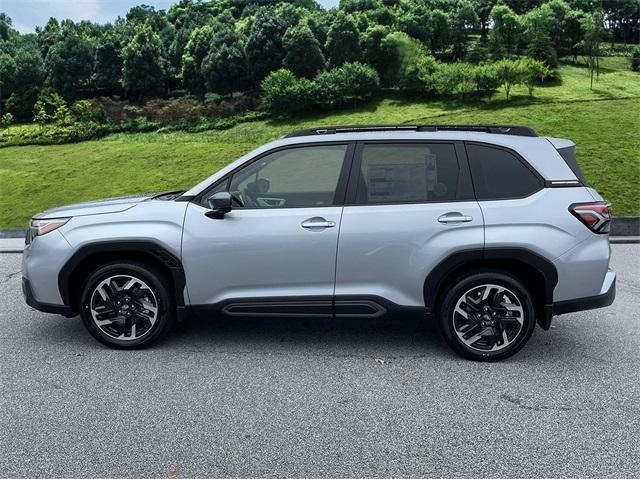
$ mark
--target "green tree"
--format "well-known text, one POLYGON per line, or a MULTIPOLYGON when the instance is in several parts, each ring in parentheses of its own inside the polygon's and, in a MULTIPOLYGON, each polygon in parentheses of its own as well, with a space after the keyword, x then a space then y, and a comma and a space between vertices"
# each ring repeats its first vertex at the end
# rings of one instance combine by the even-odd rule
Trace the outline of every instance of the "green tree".
POLYGON ((523 79, 522 70, 520 66, 520 62, 518 60, 504 59, 495 63, 495 67, 498 78, 505 91, 506 99, 510 100, 510 93, 513 86, 521 83, 523 79))
POLYGON ((526 39, 528 43, 526 54, 535 59, 545 62, 548 66, 553 68, 557 67, 557 53, 551 39, 551 31, 556 21, 553 11, 544 4, 542 7, 536 8, 529 11, 524 17, 522 22, 526 39))
POLYGON ((108 93, 119 93, 121 90, 121 79, 123 64, 121 53, 122 47, 120 42, 116 35, 108 35, 102 38, 95 51, 95 84, 97 88, 108 93))
POLYGON ((315 100, 315 92, 316 86, 314 82, 305 78, 298 78, 290 71, 286 69, 280 69, 269 74, 261 83, 262 96, 262 100, 266 108, 273 113, 277 114, 302 112, 311 108, 315 100))
POLYGON ((250 28, 246 46, 246 53, 248 60, 253 81, 255 85, 259 85, 262 80, 272 71, 279 69, 282 65, 285 53, 282 43, 282 39, 289 26, 287 18, 277 12, 275 8, 269 7, 262 7, 257 11, 250 28))
POLYGON ((519 41, 521 30, 521 26, 519 18, 509 7, 503 4, 497 4, 491 11, 491 19, 493 26, 489 34, 489 43, 492 54, 497 58, 503 58, 516 53, 519 41))
POLYGON ((162 42, 158 34, 154 33, 150 27, 146 25, 138 28, 136 33, 128 44, 123 48, 123 74, 122 81, 124 89, 132 99, 136 100, 162 93, 164 89, 164 77, 166 69, 166 60, 162 42))
POLYGON ((593 89, 594 72, 597 80, 599 76, 599 58, 602 56, 601 45, 606 39, 606 31, 604 25, 604 14, 600 11, 596 11, 583 17, 581 23, 581 27, 583 39, 580 43, 580 49, 586 58, 590 76, 590 89, 593 89))
POLYGON ((478 16, 472 4, 467 0, 463 0, 456 5, 457 7, 450 19, 450 37, 454 58, 459 59, 465 55, 467 47, 467 36, 479 22, 478 16))
POLYGON ((359 34, 353 18, 339 11, 331 25, 327 37, 325 49, 328 55, 329 65, 332 68, 338 67, 347 62, 352 62, 360 60, 362 56, 362 52, 359 42, 359 34))
POLYGON ((202 70, 202 62, 209 53, 211 46, 211 42, 214 35, 214 31, 211 25, 207 25, 194 29, 191 33, 189 40, 186 45, 182 59, 182 74, 183 86, 191 93, 203 99, 206 92, 206 80, 202 70))
POLYGON ((47 83, 69 100, 77 98, 91 89, 91 77, 93 72, 94 56, 94 49, 90 40, 70 29, 64 29, 61 40, 51 46, 45 60, 45 67, 47 74, 47 83))
POLYGON ((362 36, 362 41, 363 59, 365 63, 373 67, 379 74, 382 85, 387 86, 391 86, 386 73, 389 66, 394 62, 394 58, 390 58, 389 49, 383 47, 383 40, 391 31, 389 27, 382 25, 374 25, 366 30, 362 36))
POLYGON ((243 91, 248 85, 247 79, 248 75, 247 60, 245 52, 243 39, 236 30, 233 23, 221 23, 219 27, 215 30, 210 43, 210 52, 204 59, 202 63, 202 73, 206 81, 208 90, 222 95, 231 94, 235 91, 243 91))
POLYGON ((527 86, 530 98, 533 96, 534 87, 539 83, 543 82, 545 78, 549 76, 551 72, 547 65, 543 62, 530 58, 524 58, 519 61, 519 65, 521 72, 522 82, 527 86))
POLYGON ((325 59, 320 46, 309 27, 305 23, 298 26, 289 28, 283 38, 283 44, 285 52, 284 65, 297 76, 309 78, 313 78, 317 73, 325 68, 325 59))
POLYGON ((15 80, 16 64, 13 57, 6 53, 0 53, 0 116, 2 115, 3 97, 3 92, 9 91, 13 85, 15 80))

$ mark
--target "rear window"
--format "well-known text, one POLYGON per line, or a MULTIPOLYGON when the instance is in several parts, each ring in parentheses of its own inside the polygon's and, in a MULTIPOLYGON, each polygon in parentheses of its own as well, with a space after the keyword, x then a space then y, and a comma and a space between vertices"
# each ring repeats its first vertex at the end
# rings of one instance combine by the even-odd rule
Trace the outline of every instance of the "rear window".
POLYGON ((588 186, 586 179, 575 157, 575 146, 556 149, 558 152, 575 175, 580 181, 583 185, 588 186))
POLYGON ((542 188, 542 183, 539 177, 519 158, 513 153, 504 149, 488 146, 472 144, 467 144, 466 146, 476 197, 480 200, 507 199, 522 198, 530 195, 542 188))

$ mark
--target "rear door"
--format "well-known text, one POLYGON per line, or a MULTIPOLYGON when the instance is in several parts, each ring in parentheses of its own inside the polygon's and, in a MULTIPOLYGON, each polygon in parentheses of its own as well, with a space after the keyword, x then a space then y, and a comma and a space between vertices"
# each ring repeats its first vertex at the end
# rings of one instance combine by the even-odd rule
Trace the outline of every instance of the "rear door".
POLYGON ((337 317, 354 316, 378 316, 390 308, 401 307, 424 308, 424 290, 426 277, 433 267, 454 251, 468 249, 482 249, 484 244, 483 217, 479 206, 474 197, 464 147, 460 142, 358 142, 351 172, 338 243, 335 296, 335 313, 337 317))

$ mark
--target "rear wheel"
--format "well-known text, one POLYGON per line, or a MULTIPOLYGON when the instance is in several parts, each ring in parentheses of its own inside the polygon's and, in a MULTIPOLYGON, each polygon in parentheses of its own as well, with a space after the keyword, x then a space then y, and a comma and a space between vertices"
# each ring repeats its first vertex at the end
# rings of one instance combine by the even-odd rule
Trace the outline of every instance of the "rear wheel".
POLYGON ((440 310, 439 324, 446 342, 459 354, 471 360, 492 361, 501 360, 516 353, 528 342, 535 326, 535 318, 532 298, 526 287, 517 279, 501 272, 477 272, 463 278, 453 285, 443 299, 440 310))
POLYGON ((161 273, 151 266, 142 263, 126 262, 115 262, 103 266, 94 271, 86 281, 81 298, 81 317, 87 329, 96 339, 109 346, 121 349, 132 349, 146 347, 157 340, 170 329, 175 317, 174 307, 169 284, 161 273))

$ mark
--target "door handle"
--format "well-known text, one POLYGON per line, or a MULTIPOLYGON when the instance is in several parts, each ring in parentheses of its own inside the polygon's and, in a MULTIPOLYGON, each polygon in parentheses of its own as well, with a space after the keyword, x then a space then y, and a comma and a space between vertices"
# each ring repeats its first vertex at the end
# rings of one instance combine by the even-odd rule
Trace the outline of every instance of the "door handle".
POLYGON ((301 226, 306 229, 330 228, 335 227, 336 223, 333 221, 329 221, 324 218, 320 217, 314 217, 306 220, 301 223, 301 226))
POLYGON ((474 219, 470 216, 466 216, 459 212, 452 212, 440 216, 437 220, 439 223, 446 224, 452 224, 472 221, 474 219))

